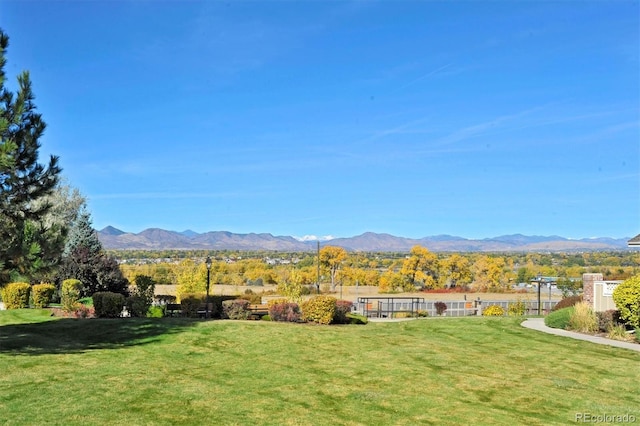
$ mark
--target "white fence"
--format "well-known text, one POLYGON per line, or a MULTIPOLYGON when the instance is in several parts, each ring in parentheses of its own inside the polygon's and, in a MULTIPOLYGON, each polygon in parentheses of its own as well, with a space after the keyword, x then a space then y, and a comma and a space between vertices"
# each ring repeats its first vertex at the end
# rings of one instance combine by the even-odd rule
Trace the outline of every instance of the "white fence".
MULTIPOLYGON (((430 317, 437 316, 436 301, 424 301, 424 299, 417 300, 417 298, 359 298, 354 307, 356 311, 369 317, 386 318, 409 314, 415 314, 421 311, 427 312, 430 317)), ((463 300, 459 301, 443 301, 447 307, 442 316, 458 317, 478 315, 482 315, 482 310, 492 305, 496 305, 502 307, 507 315, 509 306, 518 302, 517 300, 508 301, 502 300, 497 301, 487 300, 463 300)), ((538 315, 538 302, 526 300, 519 303, 524 303, 525 315, 538 315)), ((540 308, 541 313, 548 313, 557 303, 557 301, 541 301, 540 308)))

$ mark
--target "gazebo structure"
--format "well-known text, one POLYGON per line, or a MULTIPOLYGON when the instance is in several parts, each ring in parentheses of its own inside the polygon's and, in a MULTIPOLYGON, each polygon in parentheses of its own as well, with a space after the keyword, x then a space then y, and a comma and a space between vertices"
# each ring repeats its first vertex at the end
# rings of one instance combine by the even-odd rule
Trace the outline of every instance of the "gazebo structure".
POLYGON ((628 241, 628 246, 631 247, 640 247, 640 234, 628 241))
POLYGON ((402 312, 411 314, 412 316, 418 313, 421 303, 423 306, 425 302, 424 298, 418 297, 360 297, 358 300, 358 306, 361 307, 362 313, 366 317, 389 318, 393 318, 394 314, 402 312))

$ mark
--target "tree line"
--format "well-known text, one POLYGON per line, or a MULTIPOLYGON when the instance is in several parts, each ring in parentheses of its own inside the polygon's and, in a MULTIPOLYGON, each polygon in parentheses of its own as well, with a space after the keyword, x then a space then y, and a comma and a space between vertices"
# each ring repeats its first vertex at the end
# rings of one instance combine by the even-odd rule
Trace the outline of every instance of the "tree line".
POLYGON ((208 256, 213 259, 210 272, 211 284, 246 286, 269 284, 279 286, 282 290, 300 287, 313 288, 319 284, 335 291, 336 286, 377 286, 383 292, 412 291, 416 289, 459 289, 483 291, 505 291, 520 283, 528 283, 538 276, 558 278, 558 284, 568 292, 574 292, 581 288, 581 275, 586 272, 600 272, 607 279, 625 279, 640 273, 640 253, 634 252, 542 253, 435 253, 422 246, 414 246, 410 253, 377 253, 348 252, 341 248, 328 246, 321 249, 319 259, 316 253, 287 253, 224 251, 182 251, 165 252, 162 258, 154 251, 116 251, 110 252, 120 260, 123 272, 130 280, 137 275, 151 276, 157 283, 179 285, 189 292, 204 292, 207 271, 203 260, 208 256), (267 262, 274 257, 295 261, 280 263, 267 262))

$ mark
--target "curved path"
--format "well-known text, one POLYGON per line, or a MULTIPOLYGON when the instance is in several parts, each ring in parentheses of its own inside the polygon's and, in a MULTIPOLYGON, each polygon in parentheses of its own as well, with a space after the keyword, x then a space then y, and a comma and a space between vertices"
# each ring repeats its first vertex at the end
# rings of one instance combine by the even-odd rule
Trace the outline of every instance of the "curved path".
POLYGON ((587 341, 594 343, 607 345, 632 350, 640 352, 640 344, 633 343, 614 340, 601 337, 578 333, 549 327, 544 324, 544 318, 530 318, 522 322, 522 326, 531 329, 556 335, 587 341))

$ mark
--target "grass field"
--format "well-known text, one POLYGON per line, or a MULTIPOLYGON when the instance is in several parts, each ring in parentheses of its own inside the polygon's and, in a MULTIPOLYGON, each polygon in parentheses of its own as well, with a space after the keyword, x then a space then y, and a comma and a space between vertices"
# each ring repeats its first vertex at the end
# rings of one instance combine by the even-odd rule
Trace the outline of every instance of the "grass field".
POLYGON ((325 425, 512 424, 543 425, 572 423, 579 412, 594 415, 632 415, 640 422, 640 353, 549 335, 522 328, 516 318, 445 318, 393 323, 372 323, 365 326, 317 326, 251 321, 208 321, 181 319, 139 319, 98 320, 52 319, 45 310, 0 311, 0 422, 4 424, 116 424, 325 425))

